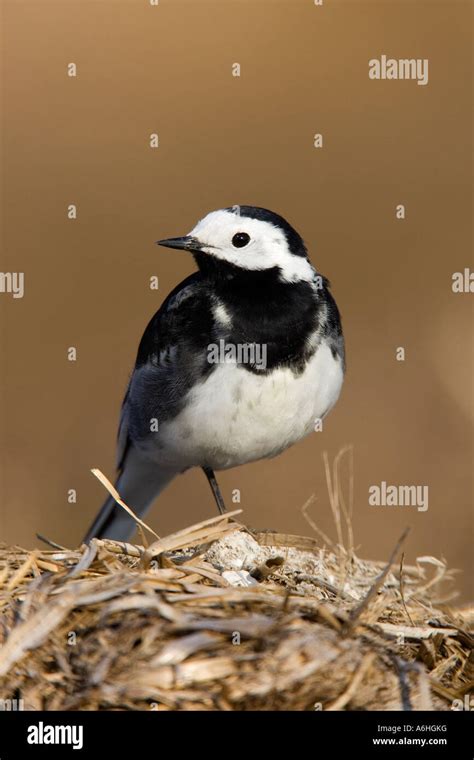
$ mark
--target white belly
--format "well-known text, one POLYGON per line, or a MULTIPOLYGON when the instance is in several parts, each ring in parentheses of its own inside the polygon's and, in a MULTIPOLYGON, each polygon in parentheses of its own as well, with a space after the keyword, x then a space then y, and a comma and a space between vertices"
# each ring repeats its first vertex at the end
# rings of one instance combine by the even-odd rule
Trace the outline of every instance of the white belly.
POLYGON ((278 369, 267 375, 257 375, 230 363, 222 364, 202 383, 188 394, 185 408, 172 420, 162 425, 155 441, 157 460, 182 468, 205 465, 216 470, 232 467, 262 458, 275 456, 314 430, 316 420, 323 417, 337 401, 343 381, 343 372, 340 359, 335 359, 327 345, 322 344, 310 360, 304 372, 296 376, 289 368, 278 369))

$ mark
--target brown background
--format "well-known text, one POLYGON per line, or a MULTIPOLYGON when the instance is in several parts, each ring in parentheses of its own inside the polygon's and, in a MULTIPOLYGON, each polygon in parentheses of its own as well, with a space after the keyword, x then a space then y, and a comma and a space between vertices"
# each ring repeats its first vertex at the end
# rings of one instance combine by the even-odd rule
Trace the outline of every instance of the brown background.
MULTIPOLYGON (((3 196, 2 271, 25 271, 26 294, 21 301, 2 294, 2 483, 0 538, 32 547, 36 530, 66 545, 77 544, 105 494, 88 470, 95 465, 112 477, 117 414, 142 330, 169 290, 194 269, 187 255, 153 246, 157 238, 185 234, 207 211, 236 203, 262 205, 284 214, 305 237, 315 265, 330 278, 344 318, 349 370, 341 400, 326 422, 324 433, 314 434, 279 458, 221 473, 220 482, 227 500, 233 488, 241 488, 245 520, 253 526, 310 534, 300 507, 313 492, 318 500, 311 513, 323 530, 335 536, 325 485, 322 451, 333 457, 346 442, 354 445, 355 479, 354 531, 362 555, 385 559, 406 523, 414 526, 407 547, 407 560, 426 553, 444 557, 462 571, 464 595, 468 595, 473 493, 472 295, 451 293, 451 274, 471 264, 470 2, 378 2, 290 0, 239 1, 163 0, 154 8, 147 1, 3 0, 3 196), (368 59, 381 56, 428 58, 430 82, 425 88, 412 81, 369 81, 368 59), (381 483, 429 485, 429 511, 422 513, 408 507, 377 508, 368 506, 368 487, 381 483), (67 221, 66 206, 77 203, 79 219, 67 221), (406 204, 407 220, 395 220, 396 203, 406 204), (78 362, 66 361, 67 346, 77 346, 78 362), (149 276, 160 276, 160 292, 148 289, 149 276), (69 61, 79 66, 76 79, 65 76, 69 61), (316 131, 324 135, 324 149, 312 148, 316 131), (156 130, 161 147, 150 150, 148 138, 156 130), (406 362, 395 361, 396 346, 405 346, 406 362), (77 505, 66 503, 69 488, 77 488, 77 505), (241 79, 231 76, 233 62, 241 63, 241 79)), ((176 480, 150 512, 149 522, 162 534, 216 513, 204 476, 195 470, 176 480)))

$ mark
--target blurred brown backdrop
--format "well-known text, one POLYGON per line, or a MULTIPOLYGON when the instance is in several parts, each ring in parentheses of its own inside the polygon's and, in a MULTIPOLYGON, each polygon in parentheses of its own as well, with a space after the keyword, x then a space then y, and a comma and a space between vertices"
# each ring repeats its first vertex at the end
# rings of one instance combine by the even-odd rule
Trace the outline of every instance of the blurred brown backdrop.
MULTIPOLYGON (((266 206, 285 215, 304 236, 316 266, 330 278, 343 316, 348 352, 348 371, 343 395, 324 428, 278 458, 220 474, 224 496, 240 487, 245 521, 254 526, 309 534, 300 507, 313 492, 318 497, 312 515, 322 529, 334 536, 322 461, 323 449, 333 457, 346 442, 354 444, 355 480, 354 531, 360 554, 385 560, 405 524, 413 525, 406 560, 431 553, 462 569, 463 595, 469 594, 473 489, 472 295, 451 292, 451 274, 471 265, 471 4, 467 2, 382 2, 290 0, 161 0, 155 8, 146 0, 3 0, 2 271, 25 271, 25 298, 0 294, 2 317, 2 483, 0 539, 32 547, 37 530, 66 545, 78 543, 105 492, 89 471, 93 465, 113 476, 115 435, 120 404, 142 330, 169 290, 194 269, 190 257, 152 245, 157 238, 185 234, 207 211, 239 202, 266 206), (422 87, 411 81, 369 81, 367 60, 381 56, 429 58, 429 85, 422 87), (429 510, 421 513, 409 507, 369 507, 368 487, 381 483, 429 485, 429 510), (406 220, 395 220, 395 205, 406 204, 406 220), (78 220, 68 221, 66 208, 77 203, 78 220), (77 346, 78 361, 67 362, 67 347, 77 346), (314 133, 323 133, 324 149, 313 148, 314 133), (148 289, 151 275, 159 275, 159 293, 148 289), (160 148, 149 148, 149 134, 159 133, 160 148), (77 504, 68 504, 66 491, 77 488, 77 504), (394 360, 398 345, 406 349, 406 362, 394 360), (69 62, 77 63, 77 78, 65 75, 69 62), (241 78, 231 76, 234 62, 241 63, 241 78)), ((154 506, 148 520, 160 534, 215 514, 215 508, 203 475, 195 470, 178 479, 154 506)))

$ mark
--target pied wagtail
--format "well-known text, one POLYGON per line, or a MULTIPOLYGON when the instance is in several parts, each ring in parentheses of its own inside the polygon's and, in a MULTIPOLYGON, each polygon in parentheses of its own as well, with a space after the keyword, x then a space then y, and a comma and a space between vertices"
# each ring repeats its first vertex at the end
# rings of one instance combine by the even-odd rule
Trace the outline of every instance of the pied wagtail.
MULTIPOLYGON (((287 221, 274 212, 251 206, 236 206, 208 213, 187 236, 157 241, 159 245, 191 252, 199 269, 175 288, 148 324, 140 343, 137 358, 122 407, 118 438, 118 476, 116 487, 123 499, 140 517, 175 476, 194 466, 203 468, 221 513, 226 509, 213 472, 278 454, 311 432, 337 401, 344 376, 344 344, 339 313, 327 280, 316 272, 309 260, 303 240, 287 221), (210 346, 226 346, 220 361, 210 361, 210 346), (252 348, 261 348, 258 362, 252 348), (243 357, 237 348, 247 347, 243 357)), ((134 531, 135 523, 109 496, 84 539, 105 537, 126 541, 134 531)))

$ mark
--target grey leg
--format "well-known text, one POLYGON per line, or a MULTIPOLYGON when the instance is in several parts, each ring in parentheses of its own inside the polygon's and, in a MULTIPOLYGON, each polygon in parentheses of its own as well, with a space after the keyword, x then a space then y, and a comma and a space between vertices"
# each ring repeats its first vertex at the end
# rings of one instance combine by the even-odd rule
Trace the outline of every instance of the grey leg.
POLYGON ((224 501, 217 482, 214 472, 211 468, 205 467, 201 467, 206 476, 213 493, 218 509, 220 514, 224 514, 227 510, 226 510, 224 501))

